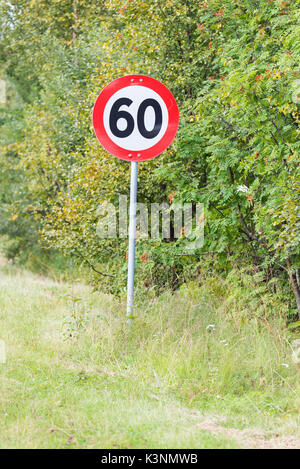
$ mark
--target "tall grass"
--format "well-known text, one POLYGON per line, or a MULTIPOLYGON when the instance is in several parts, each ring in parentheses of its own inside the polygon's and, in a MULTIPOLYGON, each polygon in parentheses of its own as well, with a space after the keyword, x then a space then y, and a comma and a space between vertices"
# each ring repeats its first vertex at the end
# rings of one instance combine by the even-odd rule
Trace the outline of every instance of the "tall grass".
POLYGON ((204 432, 198 425, 202 415, 211 414, 226 420, 225 425, 243 428, 258 427, 281 434, 299 432, 300 385, 299 370, 291 358, 291 334, 286 327, 287 305, 283 303, 279 294, 270 295, 268 289, 261 286, 261 280, 242 272, 233 272, 227 279, 217 276, 202 276, 201 282, 186 284, 176 293, 167 292, 158 298, 137 297, 135 315, 132 327, 127 326, 123 303, 76 281, 70 284, 35 275, 9 266, 0 271, 0 337, 7 345, 7 362, 0 365, 1 383, 0 404, 2 409, 0 447, 193 447, 237 447, 238 443, 204 432))
POLYGON ((95 340, 92 346, 88 344, 88 353, 92 355, 92 360, 100 360, 103 366, 116 363, 146 386, 154 386, 159 392, 175 396, 187 405, 207 409, 216 407, 226 411, 226 407, 240 411, 240 404, 247 407, 250 420, 263 422, 266 415, 298 414, 300 406, 300 390, 299 369, 291 358, 291 342, 293 338, 285 325, 289 309, 279 294, 270 294, 259 275, 255 276, 242 272, 232 272, 225 281, 222 277, 208 277, 202 279, 201 286, 194 283, 184 285, 178 292, 163 294, 160 298, 148 300, 144 297, 138 304, 133 325, 129 330, 124 319, 124 309, 115 301, 113 309, 111 303, 104 316, 91 314, 87 328, 88 334, 79 335, 80 350, 84 350, 88 335, 93 335, 95 340))

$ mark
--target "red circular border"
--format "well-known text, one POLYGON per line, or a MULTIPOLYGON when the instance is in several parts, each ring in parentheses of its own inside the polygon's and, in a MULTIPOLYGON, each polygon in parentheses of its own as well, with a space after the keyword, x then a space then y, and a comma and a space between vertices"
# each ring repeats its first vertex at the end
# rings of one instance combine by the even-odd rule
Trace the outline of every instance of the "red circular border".
POLYGON ((167 87, 154 78, 142 75, 129 75, 116 79, 104 88, 96 100, 93 111, 93 124, 95 133, 97 138, 103 147, 111 154, 121 159, 128 161, 145 161, 161 154, 172 142, 177 132, 179 121, 179 111, 174 97, 167 87), (139 151, 133 151, 125 149, 115 144, 108 135, 104 127, 103 118, 104 110, 107 103, 111 96, 120 89, 131 85, 134 86, 138 85, 147 87, 159 94, 164 101, 168 110, 169 120, 167 129, 160 141, 148 149, 139 151), (127 156, 131 153, 131 157, 127 156), (137 154, 141 155, 138 158, 137 154))

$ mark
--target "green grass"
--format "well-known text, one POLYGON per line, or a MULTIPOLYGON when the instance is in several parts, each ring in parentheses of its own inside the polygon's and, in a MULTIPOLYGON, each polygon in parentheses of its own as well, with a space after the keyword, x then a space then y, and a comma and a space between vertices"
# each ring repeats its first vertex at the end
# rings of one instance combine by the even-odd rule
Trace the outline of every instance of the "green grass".
POLYGON ((166 293, 156 300, 144 298, 137 310, 133 326, 128 330, 124 316, 124 306, 114 299, 77 282, 70 285, 9 267, 2 267, 0 275, 0 338, 6 342, 7 362, 0 365, 1 383, 1 423, 0 448, 230 448, 247 447, 247 441, 239 436, 245 431, 260 431, 268 439, 278 435, 285 438, 299 436, 299 371, 291 360, 289 337, 282 321, 269 318, 267 309, 263 318, 249 307, 249 299, 243 300, 243 288, 233 291, 230 281, 226 287, 218 278, 207 278, 201 287, 187 286, 175 294, 166 293), (202 423, 207 420, 221 423, 225 431, 212 431, 202 423), (237 429, 236 436, 226 430, 237 429))

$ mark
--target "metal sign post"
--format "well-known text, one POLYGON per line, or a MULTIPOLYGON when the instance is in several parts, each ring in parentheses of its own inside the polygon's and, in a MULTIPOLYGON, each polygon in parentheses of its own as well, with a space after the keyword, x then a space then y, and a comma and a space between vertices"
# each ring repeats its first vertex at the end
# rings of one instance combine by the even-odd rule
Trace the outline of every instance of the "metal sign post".
POLYGON ((128 324, 131 324, 132 320, 133 307, 134 297, 134 285, 135 263, 135 249, 136 227, 136 214, 137 192, 137 184, 138 162, 132 160, 131 165, 130 197, 129 220, 129 233, 128 256, 128 268, 127 291, 127 311, 126 315, 128 319, 128 324))

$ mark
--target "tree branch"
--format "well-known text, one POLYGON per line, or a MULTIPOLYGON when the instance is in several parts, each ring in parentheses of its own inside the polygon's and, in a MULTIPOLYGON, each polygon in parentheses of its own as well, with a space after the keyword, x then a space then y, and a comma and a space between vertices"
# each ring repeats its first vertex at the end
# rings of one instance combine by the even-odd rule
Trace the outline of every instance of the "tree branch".
POLYGON ((107 276, 113 278, 114 276, 109 274, 98 271, 91 263, 88 259, 87 259, 78 251, 75 252, 89 265, 89 266, 92 270, 100 275, 105 276, 107 276))
POLYGON ((263 108, 266 112, 269 118, 275 129, 276 129, 282 140, 289 149, 290 149, 288 142, 286 141, 281 132, 279 128, 276 124, 274 120, 272 118, 267 108, 264 104, 262 100, 254 93, 255 98, 257 99, 263 108))

